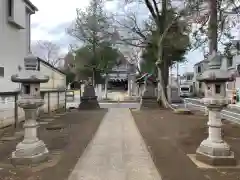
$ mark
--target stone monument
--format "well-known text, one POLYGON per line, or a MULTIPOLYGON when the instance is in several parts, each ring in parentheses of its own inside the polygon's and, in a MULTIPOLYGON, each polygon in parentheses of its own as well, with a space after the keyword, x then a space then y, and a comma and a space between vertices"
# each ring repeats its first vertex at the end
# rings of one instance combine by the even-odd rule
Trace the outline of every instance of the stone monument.
POLYGON ((84 91, 82 96, 81 97, 81 103, 79 105, 79 109, 85 109, 83 110, 92 109, 96 109, 100 108, 99 104, 97 100, 97 97, 95 93, 94 86, 93 87, 92 82, 90 78, 89 79, 88 81, 85 81, 84 91))
POLYGON ((149 81, 151 80, 146 79, 144 83, 144 88, 143 93, 141 99, 141 109, 152 108, 159 108, 158 102, 157 101, 157 97, 155 95, 155 87, 153 83, 151 82, 149 81))
POLYGON ((178 103, 182 102, 182 99, 180 97, 179 88, 174 86, 169 85, 167 88, 167 93, 169 102, 172 103, 178 103))
POLYGON ((48 150, 45 145, 43 141, 38 139, 37 132, 38 124, 36 120, 37 116, 37 109, 44 104, 44 99, 41 98, 40 91, 40 83, 45 83, 49 81, 49 77, 41 74, 37 69, 38 63, 38 59, 31 54, 29 54, 24 60, 25 70, 20 72, 20 73, 12 76, 11 79, 14 82, 22 84, 21 89, 20 98, 17 103, 19 107, 23 108, 25 114, 24 133, 24 137, 23 141, 16 145, 16 150, 12 154, 12 164, 31 164, 40 162, 45 160, 48 154, 48 150))
POLYGON ((234 154, 231 150, 229 145, 222 139, 221 130, 222 132, 221 126, 222 127, 221 117, 220 113, 222 109, 228 105, 230 100, 226 97, 226 82, 234 80, 229 76, 227 71, 220 69, 221 65, 221 55, 215 52, 209 57, 209 69, 205 71, 202 75, 198 80, 205 83, 205 96, 202 100, 205 105, 207 106, 208 110, 208 117, 209 119, 207 124, 209 125, 208 132, 208 138, 202 141, 196 152, 196 159, 211 165, 220 166, 232 165, 236 165, 236 161, 234 155, 234 154))

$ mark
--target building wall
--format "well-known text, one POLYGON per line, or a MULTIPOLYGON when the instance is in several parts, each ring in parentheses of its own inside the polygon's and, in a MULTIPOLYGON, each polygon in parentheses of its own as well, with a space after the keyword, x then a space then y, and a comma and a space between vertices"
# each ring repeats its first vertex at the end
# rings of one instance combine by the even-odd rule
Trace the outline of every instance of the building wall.
POLYGON ((123 71, 123 72, 127 70, 128 67, 127 64, 121 64, 121 65, 113 67, 112 70, 113 71, 121 71, 119 72, 123 71))
POLYGON ((49 81, 46 83, 42 83, 40 87, 40 88, 42 91, 47 90, 52 90, 66 88, 66 76, 63 74, 53 69, 40 61, 40 72, 42 72, 44 74, 49 76, 49 81))
MULTIPOLYGON (((228 71, 229 73, 229 75, 234 73, 236 72, 236 68, 239 63, 240 65, 240 55, 237 55, 232 58, 232 63, 229 64, 227 58, 223 58, 222 63, 222 64, 221 68, 228 71)), ((227 96, 230 98, 232 98, 232 94, 234 89, 240 89, 240 77, 236 77, 235 81, 229 82, 227 82, 227 87, 226 92, 227 90, 227 96)))
MULTIPOLYGON (((19 89, 19 84, 11 82, 11 76, 19 71, 18 66, 23 67, 24 62, 24 58, 26 54, 27 50, 27 33, 26 29, 20 29, 14 26, 9 23, 7 13, 8 15, 7 9, 8 11, 7 4, 7 0, 1 0, 0 3, 0 67, 4 67, 4 77, 0 77, 0 83, 5 85, 0 88, 0 92, 13 91, 19 89)), ((27 15, 26 10, 25 3, 21 0, 14 0, 15 6, 14 11, 15 15, 15 20, 25 28, 26 26, 29 27, 26 20, 29 16, 27 15)))
POLYGON ((193 76, 194 91, 195 95, 199 96, 203 94, 204 93, 204 89, 205 87, 204 83, 202 83, 198 81, 197 82, 197 78, 208 68, 208 62, 206 61, 202 61, 194 65, 194 78, 193 76), (201 69, 201 72, 198 72, 198 67, 202 68, 201 69))

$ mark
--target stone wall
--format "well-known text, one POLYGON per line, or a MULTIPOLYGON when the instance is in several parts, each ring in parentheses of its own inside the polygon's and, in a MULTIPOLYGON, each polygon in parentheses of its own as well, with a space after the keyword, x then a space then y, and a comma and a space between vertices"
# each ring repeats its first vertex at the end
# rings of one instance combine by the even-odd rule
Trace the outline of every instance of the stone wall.
MULTIPOLYGON (((16 102, 16 98, 14 94, 10 94, 6 95, 0 93, 0 128, 6 127, 15 123, 15 116, 17 116, 19 121, 23 121, 24 119, 24 112, 21 107, 20 109, 18 106, 17 113, 18 114, 15 114, 16 110, 15 111, 16 102)), ((58 92, 56 91, 44 92, 44 96, 45 104, 39 109, 46 113, 48 113, 48 108, 51 112, 59 108, 64 108, 65 106, 65 91, 58 92), (48 105, 50 105, 49 109, 48 106, 48 105), (58 99, 58 95, 59 93, 59 97, 58 99), (48 98, 48 96, 49 97, 49 101, 48 98), (49 96, 48 95, 49 92, 49 96)), ((19 98, 19 94, 17 97, 19 98)))

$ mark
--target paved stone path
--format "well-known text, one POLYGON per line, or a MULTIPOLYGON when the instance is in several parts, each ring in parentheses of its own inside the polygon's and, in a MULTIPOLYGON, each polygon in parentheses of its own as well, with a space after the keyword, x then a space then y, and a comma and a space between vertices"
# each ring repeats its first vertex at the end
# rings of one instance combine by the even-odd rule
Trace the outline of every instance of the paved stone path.
POLYGON ((70 176, 68 180, 162 180, 152 160, 144 142, 136 126, 133 118, 129 109, 119 108, 121 109, 109 109, 109 112, 105 116, 95 136, 92 141, 88 146, 76 165, 70 176))

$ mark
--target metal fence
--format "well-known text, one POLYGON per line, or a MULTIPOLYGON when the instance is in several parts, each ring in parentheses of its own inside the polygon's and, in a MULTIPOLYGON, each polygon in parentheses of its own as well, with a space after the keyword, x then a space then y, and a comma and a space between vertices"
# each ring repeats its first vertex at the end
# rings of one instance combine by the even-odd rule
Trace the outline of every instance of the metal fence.
MULTIPOLYGON (((6 127, 10 125, 12 125, 16 128, 18 123, 24 120, 24 112, 22 108, 18 107, 17 102, 19 98, 19 91, 14 91, 16 92, 0 92, 0 128, 6 127)), ((45 102, 43 106, 39 108, 39 115, 41 115, 41 113, 50 114, 55 111, 60 110, 60 109, 65 111, 66 109, 66 90, 49 90, 45 91, 41 91, 41 95, 45 102)))

